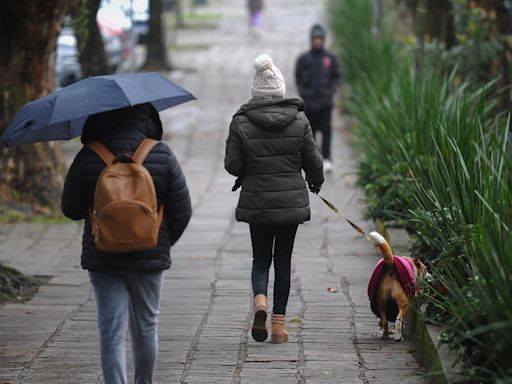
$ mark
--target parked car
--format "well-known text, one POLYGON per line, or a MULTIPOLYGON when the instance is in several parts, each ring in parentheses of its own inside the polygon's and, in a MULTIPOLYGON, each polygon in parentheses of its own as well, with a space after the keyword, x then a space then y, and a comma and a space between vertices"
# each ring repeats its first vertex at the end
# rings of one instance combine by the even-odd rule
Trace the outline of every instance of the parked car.
POLYGON ((134 32, 139 36, 145 36, 149 31, 149 20, 150 16, 149 11, 149 0, 134 0, 132 4, 132 16, 134 32))
POLYGON ((108 64, 114 72, 123 62, 123 61, 128 59, 131 53, 130 48, 129 31, 131 27, 131 22, 126 16, 123 10, 118 7, 110 5, 102 5, 98 11, 97 16, 97 23, 104 42, 108 64))
POLYGON ((128 29, 132 29, 137 36, 142 36, 148 33, 149 29, 149 0, 103 0, 101 4, 101 8, 114 8, 123 12, 130 25, 128 29))
POLYGON ((57 41, 56 62, 56 76, 57 86, 63 87, 77 81, 82 78, 81 68, 78 57, 77 41, 74 32, 71 28, 64 28, 59 36, 57 41))
MULTIPOLYGON (((97 18, 98 25, 104 44, 107 61, 111 71, 115 72, 125 60, 129 59, 131 52, 129 33, 131 26, 131 22, 121 9, 109 5, 105 6, 101 6, 98 11, 97 18)), ((71 19, 66 19, 65 25, 60 34, 57 42, 56 73, 57 85, 63 87, 81 79, 82 75, 77 44, 77 40, 72 25, 71 19)))

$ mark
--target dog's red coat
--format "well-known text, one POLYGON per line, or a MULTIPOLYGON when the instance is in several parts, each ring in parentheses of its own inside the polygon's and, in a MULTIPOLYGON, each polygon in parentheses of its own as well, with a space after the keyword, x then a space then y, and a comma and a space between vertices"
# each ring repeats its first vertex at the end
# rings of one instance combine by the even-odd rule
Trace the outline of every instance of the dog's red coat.
MULTIPOLYGON (((408 297, 413 297, 419 290, 416 280, 416 277, 414 269, 414 262, 408 258, 394 255, 393 258, 394 265, 400 282, 404 290, 408 297)), ((376 299, 376 292, 378 283, 385 266, 384 259, 381 259, 376 265, 371 276, 368 287, 368 295, 372 311, 376 316, 380 317, 377 307, 375 297, 376 299)))

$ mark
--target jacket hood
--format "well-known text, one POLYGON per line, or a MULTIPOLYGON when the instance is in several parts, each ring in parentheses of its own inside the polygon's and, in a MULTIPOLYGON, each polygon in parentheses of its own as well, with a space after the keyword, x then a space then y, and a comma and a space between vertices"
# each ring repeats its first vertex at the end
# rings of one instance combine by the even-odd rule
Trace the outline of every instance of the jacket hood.
POLYGON ((245 115, 252 123, 261 128, 268 131, 274 131, 283 129, 291 123, 296 117, 298 113, 305 110, 303 101, 296 98, 287 98, 266 96, 264 97, 255 97, 245 104, 236 112, 235 116, 240 115, 245 115))
POLYGON ((81 140, 84 145, 93 141, 98 140, 103 141, 115 138, 139 136, 151 138, 157 140, 161 140, 163 131, 162 124, 157 111, 150 103, 146 103, 130 107, 119 109, 109 111, 91 115, 87 119, 82 132, 81 140))

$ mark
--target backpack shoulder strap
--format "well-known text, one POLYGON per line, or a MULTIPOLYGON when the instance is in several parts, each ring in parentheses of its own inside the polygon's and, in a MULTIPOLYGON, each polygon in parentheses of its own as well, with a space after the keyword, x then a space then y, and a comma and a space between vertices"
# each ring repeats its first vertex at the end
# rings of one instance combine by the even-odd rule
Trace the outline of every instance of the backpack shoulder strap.
POLYGON ((132 159, 138 164, 142 164, 150 152, 159 142, 159 141, 153 139, 145 138, 141 143, 137 149, 132 156, 132 159))
POLYGON ((108 165, 112 164, 115 158, 114 154, 102 143, 99 141, 93 141, 95 142, 88 143, 87 146, 93 150, 102 160, 106 165, 108 165))

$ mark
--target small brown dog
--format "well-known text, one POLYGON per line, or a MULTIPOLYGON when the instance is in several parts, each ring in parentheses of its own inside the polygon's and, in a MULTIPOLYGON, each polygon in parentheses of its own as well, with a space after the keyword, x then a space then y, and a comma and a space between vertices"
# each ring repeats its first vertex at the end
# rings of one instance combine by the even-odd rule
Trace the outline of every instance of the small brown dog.
POLYGON ((399 342, 402 338, 402 328, 404 319, 409 309, 409 300, 418 290, 416 283, 416 278, 423 278, 428 276, 427 267, 417 258, 403 257, 393 255, 391 248, 389 244, 382 235, 377 232, 371 232, 369 236, 383 256, 383 260, 378 263, 370 281, 368 292, 371 303, 372 310, 380 319, 379 324, 383 333, 383 338, 389 338, 389 322, 395 322, 395 332, 394 339, 399 342))

